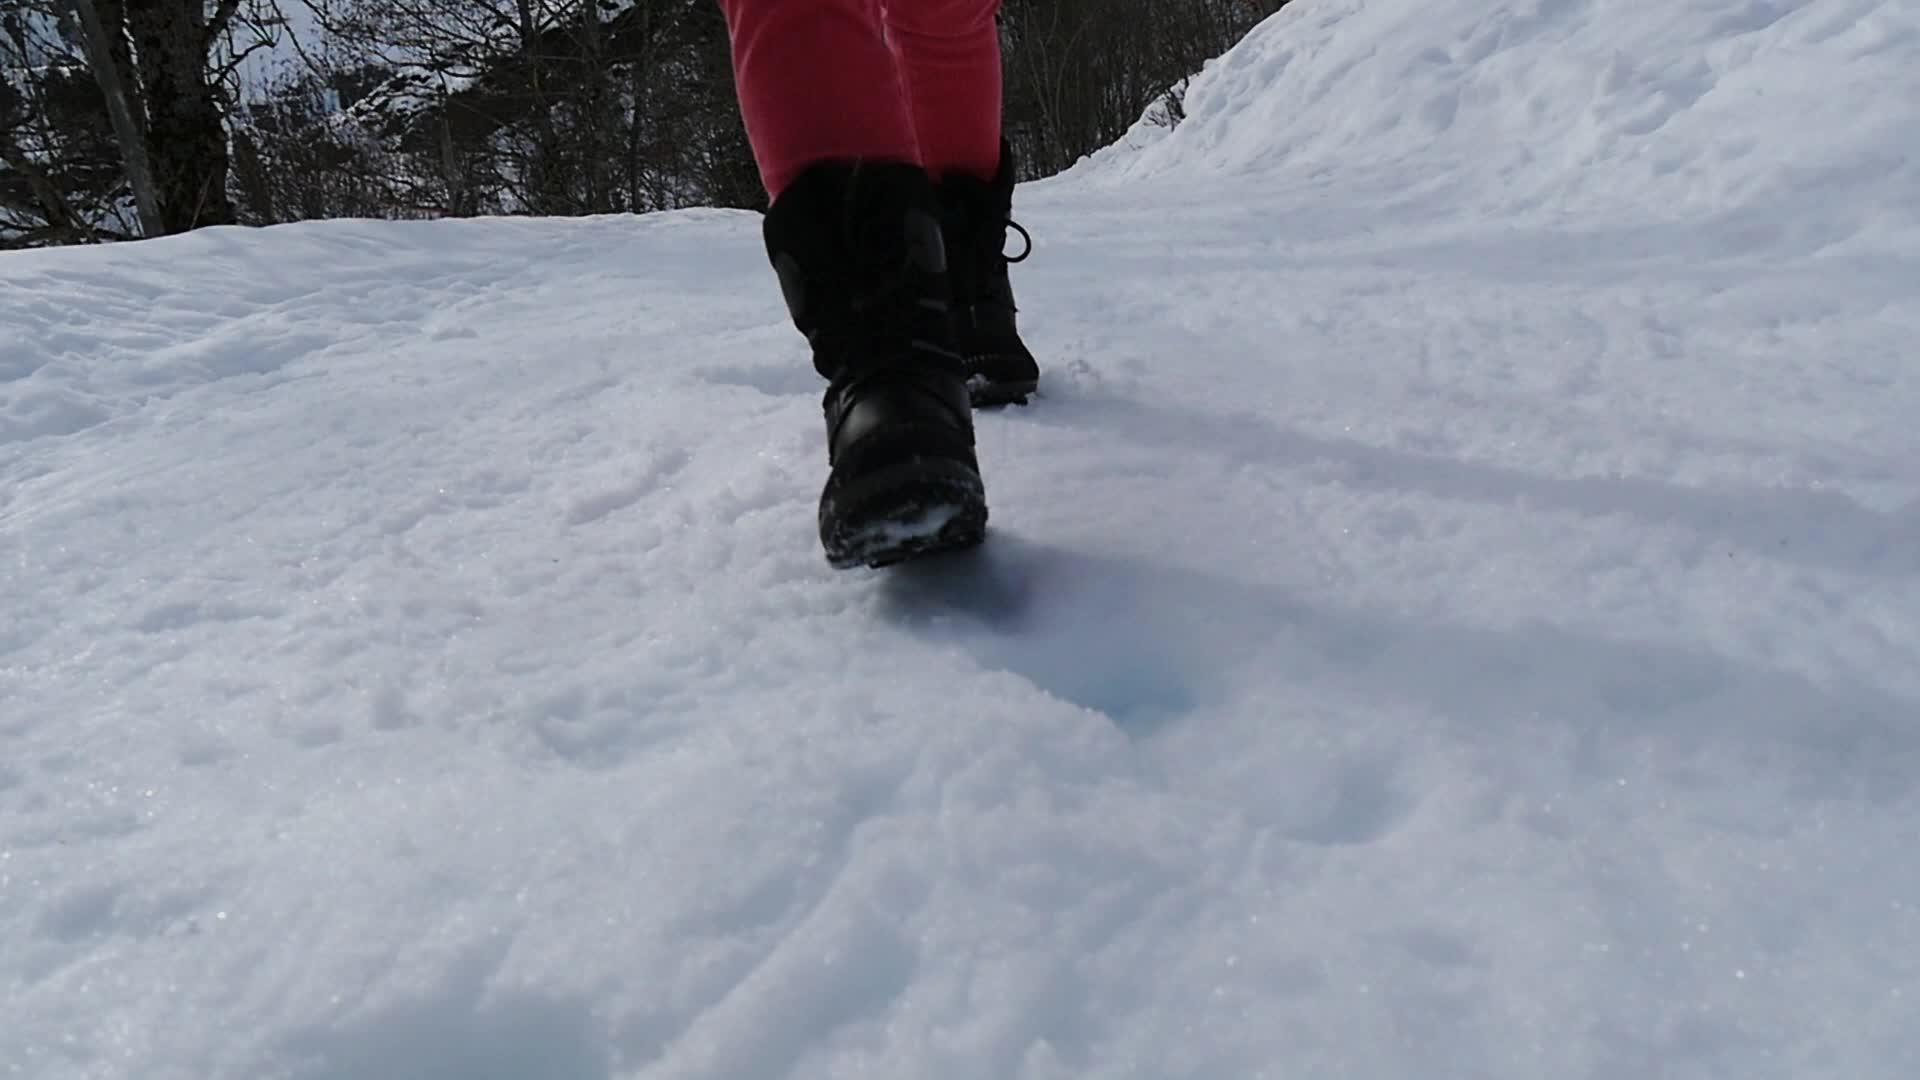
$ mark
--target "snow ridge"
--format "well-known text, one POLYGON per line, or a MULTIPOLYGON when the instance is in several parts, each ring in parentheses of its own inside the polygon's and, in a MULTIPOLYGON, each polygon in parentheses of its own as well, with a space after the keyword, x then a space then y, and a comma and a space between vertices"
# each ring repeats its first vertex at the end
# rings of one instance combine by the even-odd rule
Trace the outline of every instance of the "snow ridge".
POLYGON ((1167 137, 1161 118, 1149 116, 1127 138, 1081 165, 1079 175, 1116 182, 1168 173, 1264 177, 1335 175, 1344 183, 1390 177, 1398 200, 1420 200, 1458 215, 1511 219, 1706 219, 1738 209, 1766 209, 1790 230, 1813 200, 1841 195, 1860 205, 1853 232, 1865 233, 1895 225, 1908 251, 1920 208, 1920 141, 1904 103, 1920 99, 1920 72, 1910 62, 1920 36, 1920 15, 1900 0, 1843 0, 1817 4, 1764 0, 1688 0, 1630 14, 1603 0, 1545 0, 1477 5, 1315 0, 1286 8, 1194 80, 1185 97, 1187 120, 1167 137))

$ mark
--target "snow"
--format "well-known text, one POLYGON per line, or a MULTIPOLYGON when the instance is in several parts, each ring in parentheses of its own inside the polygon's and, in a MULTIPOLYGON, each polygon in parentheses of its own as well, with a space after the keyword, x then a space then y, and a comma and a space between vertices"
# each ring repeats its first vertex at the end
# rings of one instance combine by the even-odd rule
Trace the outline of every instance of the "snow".
POLYGON ((1018 196, 1039 247, 1015 280, 1047 383, 1034 406, 980 417, 994 534, 978 554, 880 572, 827 570, 812 531, 824 461, 816 376, 783 313, 752 215, 712 211, 570 221, 328 222, 0 257, 0 1075, 45 1078, 600 1080, 712 1077, 1577 1077, 1908 1078, 1920 1070, 1920 377, 1909 351, 1920 335, 1920 15, 1909 2, 1299 0, 1194 81, 1180 128, 1146 132, 1018 196))

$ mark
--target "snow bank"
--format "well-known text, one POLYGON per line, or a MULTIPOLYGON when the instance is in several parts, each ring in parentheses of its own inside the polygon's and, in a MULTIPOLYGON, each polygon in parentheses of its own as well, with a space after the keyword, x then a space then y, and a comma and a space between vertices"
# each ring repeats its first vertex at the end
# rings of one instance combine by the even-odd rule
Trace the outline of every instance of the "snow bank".
POLYGON ((1152 118, 1080 167, 1078 175, 1108 183, 1161 175, 1229 175, 1275 182, 1309 179, 1365 186, 1378 197, 1449 205, 1477 217, 1508 219, 1680 219, 1745 211, 1757 229, 1812 230, 1807 245, 1871 233, 1870 243, 1913 245, 1920 212, 1920 133, 1910 103, 1920 100, 1920 10, 1905 0, 1696 0, 1628 5, 1602 0, 1303 0, 1287 7, 1194 80, 1186 97, 1187 121, 1171 134, 1152 118))

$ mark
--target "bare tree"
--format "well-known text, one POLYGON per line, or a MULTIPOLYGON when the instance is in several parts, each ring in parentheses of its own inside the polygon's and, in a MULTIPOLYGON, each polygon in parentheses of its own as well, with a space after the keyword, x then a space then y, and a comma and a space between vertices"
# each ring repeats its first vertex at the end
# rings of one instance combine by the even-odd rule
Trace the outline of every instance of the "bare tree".
POLYGON ((126 213, 124 172, 106 108, 79 44, 79 31, 65 0, 0 0, 0 246, 14 247, 118 239, 138 235, 138 225, 126 213))
POLYGON ((145 141, 164 231, 174 233, 208 225, 234 224, 237 220, 226 186, 229 165, 224 117, 209 69, 210 56, 238 6, 238 0, 221 0, 210 18, 202 0, 137 0, 126 9, 127 25, 135 47, 136 68, 146 109, 145 141))
MULTIPOLYGON (((233 28, 243 0, 4 0, 5 48, 18 63, 4 73, 10 97, 28 102, 26 118, 6 124, 4 159, 13 175, 38 177, 46 182, 30 181, 44 203, 63 190, 64 208, 47 211, 72 229, 84 222, 89 238, 117 234, 113 220, 120 212, 110 204, 77 206, 75 195, 92 194, 95 178, 76 152, 91 146, 81 135, 91 128, 95 114, 106 122, 117 150, 118 170, 110 182, 137 211, 139 234, 151 236, 237 220, 228 192, 227 89, 223 84, 245 53, 234 49, 233 28), (97 88, 92 101, 73 100, 70 80, 77 72, 97 88)), ((271 7, 272 0, 244 0, 249 15, 271 7)))

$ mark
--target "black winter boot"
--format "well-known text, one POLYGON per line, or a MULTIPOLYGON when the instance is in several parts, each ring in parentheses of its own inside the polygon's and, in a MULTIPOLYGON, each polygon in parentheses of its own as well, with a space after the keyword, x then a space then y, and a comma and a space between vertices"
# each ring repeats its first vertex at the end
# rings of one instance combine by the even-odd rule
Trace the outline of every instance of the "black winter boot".
POLYGON ((1020 337, 1016 325, 1016 306, 1008 275, 1008 264, 1023 261, 1031 251, 1031 238, 1011 217, 1015 164, 1010 145, 1003 138, 999 171, 990 182, 959 174, 945 177, 939 185, 943 232, 948 250, 956 329, 967 364, 969 391, 973 405, 985 407, 1024 402, 1037 388, 1039 373, 1035 358, 1020 337), (1019 233, 1025 246, 1019 255, 1011 258, 1004 254, 1009 227, 1019 233))
POLYGON ((830 383, 823 399, 831 470, 819 503, 819 532, 828 560, 836 568, 883 565, 930 552, 972 546, 984 538, 988 510, 977 463, 964 366, 954 337, 943 244, 932 185, 919 167, 892 163, 830 163, 812 167, 787 188, 768 211, 764 224, 766 248, 795 324, 811 343, 815 367, 830 383))

